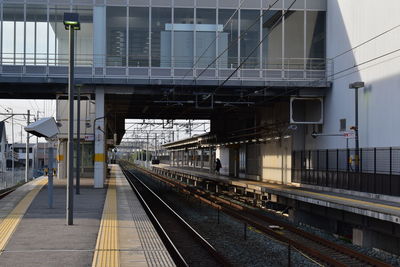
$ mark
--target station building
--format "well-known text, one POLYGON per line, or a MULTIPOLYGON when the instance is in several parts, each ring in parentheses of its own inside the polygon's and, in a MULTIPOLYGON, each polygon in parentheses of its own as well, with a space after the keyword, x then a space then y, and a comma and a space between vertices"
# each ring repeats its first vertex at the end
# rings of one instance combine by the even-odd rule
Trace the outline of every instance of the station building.
POLYGON ((171 151, 170 164, 180 166, 188 165, 212 170, 214 159, 220 157, 223 166, 222 173, 235 177, 245 177, 255 180, 377 195, 400 196, 400 165, 397 133, 399 129, 397 100, 399 96, 399 19, 400 2, 388 0, 381 4, 371 0, 243 0, 69 0, 33 0, 18 1, 1 0, 0 5, 1 30, 0 39, 0 98, 58 99, 57 120, 60 126, 58 157, 59 179, 66 176, 66 102, 68 63, 68 34, 63 25, 63 12, 79 12, 81 28, 76 34, 76 85, 85 98, 81 112, 81 145, 86 154, 85 171, 95 177, 95 187, 103 187, 108 148, 121 141, 125 131, 125 119, 209 119, 211 124, 210 135, 165 145, 171 151), (359 163, 355 166, 355 144, 352 129, 355 125, 355 90, 348 87, 353 82, 364 82, 364 87, 358 89, 359 139, 359 163))
MULTIPOLYGON (((231 0, 209 1, 205 0, 189 1, 184 0, 119 1, 73 1, 69 2, 27 1, 20 3, 1 1, 1 75, 0 82, 6 85, 2 91, 2 97, 10 96, 12 91, 22 98, 58 98, 60 105, 66 92, 68 53, 68 34, 63 25, 63 12, 79 12, 81 29, 76 34, 76 81, 82 94, 87 94, 95 105, 94 112, 81 119, 81 128, 88 131, 79 137, 87 141, 96 143, 94 151, 87 149, 94 157, 94 176, 99 180, 96 186, 102 186, 104 180, 105 152, 107 140, 121 140, 124 133, 124 118, 201 119, 210 119, 215 126, 210 130, 220 135, 253 124, 255 111, 262 114, 262 121, 280 122, 286 116, 274 117, 262 111, 267 107, 274 112, 282 109, 287 116, 289 112, 287 99, 292 95, 323 95, 330 85, 328 72, 332 71, 332 64, 326 57, 326 1, 320 0, 283 1, 245 1, 231 0), (239 123, 233 128, 222 127, 225 113, 231 113, 229 106, 237 107, 233 113, 240 115, 239 123)), ((64 137, 66 128, 62 126, 59 147, 59 166, 60 176, 64 174, 66 143, 64 137)), ((60 125, 64 125, 62 107, 58 113, 60 125)))

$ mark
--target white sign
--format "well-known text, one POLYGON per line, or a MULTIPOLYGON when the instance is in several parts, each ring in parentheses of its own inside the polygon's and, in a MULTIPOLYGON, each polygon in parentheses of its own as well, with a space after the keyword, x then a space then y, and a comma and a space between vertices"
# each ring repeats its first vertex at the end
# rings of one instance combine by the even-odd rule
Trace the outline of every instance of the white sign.
POLYGON ((85 135, 84 138, 85 141, 94 141, 94 135, 90 134, 89 135, 85 135))
POLYGON ((345 138, 350 139, 355 138, 355 132, 344 132, 343 135, 345 138))

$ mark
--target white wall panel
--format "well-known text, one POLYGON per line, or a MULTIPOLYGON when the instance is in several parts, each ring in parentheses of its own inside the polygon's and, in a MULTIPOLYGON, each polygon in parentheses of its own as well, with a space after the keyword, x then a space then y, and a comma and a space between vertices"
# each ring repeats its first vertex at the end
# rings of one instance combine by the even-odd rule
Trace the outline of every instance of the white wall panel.
MULTIPOLYGON (((349 82, 364 81, 367 87, 359 90, 359 111, 360 147, 376 147, 399 146, 398 132, 400 131, 400 107, 399 103, 400 97, 400 51, 375 60, 374 59, 399 48, 400 40, 400 27, 343 55, 338 55, 400 24, 400 0, 387 0, 384 5, 372 0, 329 0, 327 4, 327 58, 334 58, 334 73, 332 89, 328 91, 325 104, 325 118, 324 133, 337 133, 339 129, 339 120, 343 118, 347 119, 348 128, 354 124, 354 91, 348 89, 349 82)), ((313 140, 308 136, 308 148, 330 148, 345 147, 346 142, 344 138, 336 137, 326 137, 313 140)), ((354 141, 349 141, 350 146, 354 148, 354 141)))

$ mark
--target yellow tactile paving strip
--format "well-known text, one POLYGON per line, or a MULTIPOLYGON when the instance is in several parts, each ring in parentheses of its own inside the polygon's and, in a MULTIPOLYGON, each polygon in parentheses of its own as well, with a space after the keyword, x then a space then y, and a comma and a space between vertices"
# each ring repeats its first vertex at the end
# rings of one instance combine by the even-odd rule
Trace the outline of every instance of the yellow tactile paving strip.
POLYGON ((11 212, 8 216, 3 219, 0 224, 0 255, 1 255, 16 229, 26 212, 32 202, 38 193, 47 182, 47 179, 43 179, 34 182, 35 186, 17 205, 11 212))
POLYGON ((118 239, 118 221, 117 206, 116 185, 116 181, 115 176, 109 180, 107 193, 103 211, 100 227, 97 239, 95 251, 92 264, 92 267, 98 267, 102 266, 107 267, 118 267, 120 264, 119 246, 118 239))

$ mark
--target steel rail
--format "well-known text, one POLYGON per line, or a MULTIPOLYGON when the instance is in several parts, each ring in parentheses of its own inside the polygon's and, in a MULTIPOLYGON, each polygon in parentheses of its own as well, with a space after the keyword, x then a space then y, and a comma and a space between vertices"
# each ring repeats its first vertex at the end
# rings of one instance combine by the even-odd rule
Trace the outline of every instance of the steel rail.
MULTIPOLYGON (((152 190, 139 178, 133 173, 122 168, 125 175, 131 177, 135 179, 150 193, 176 218, 177 218, 180 223, 201 245, 203 247, 211 254, 213 258, 223 266, 232 266, 232 264, 222 255, 204 238, 193 228, 177 213, 166 203, 152 190)), ((143 204, 149 211, 154 218, 153 218, 157 223, 157 227, 160 227, 162 231, 166 236, 168 238, 168 242, 172 244, 175 252, 179 254, 179 258, 185 262, 181 264, 183 265, 178 264, 176 265, 183 266, 188 266, 184 258, 179 252, 160 223, 155 216, 150 207, 146 202, 142 195, 139 192, 139 191, 130 179, 127 179, 131 185, 137 195, 140 196, 140 200, 143 204)), ((172 183, 168 185, 173 185, 172 183)))
POLYGON ((16 188, 14 188, 7 190, 3 190, 0 194, 0 199, 4 198, 6 196, 16 190, 16 188))
POLYGON ((174 261, 177 266, 184 266, 188 267, 189 266, 174 244, 171 239, 158 220, 145 200, 131 180, 127 177, 131 175, 131 174, 123 168, 121 168, 127 180, 131 187, 134 191, 143 207, 144 208, 146 213, 149 217, 157 231, 159 235, 174 261))
MULTIPOLYGON (((194 188, 188 184, 165 177, 145 169, 135 166, 135 167, 157 179, 168 183, 169 185, 174 184, 175 187, 180 188, 182 192, 193 196, 215 208, 220 210, 234 217, 251 225, 267 235, 289 244, 297 248, 305 253, 330 265, 337 266, 348 266, 343 264, 331 257, 323 254, 309 247, 305 244, 296 241, 282 235, 258 223, 249 220, 243 213, 254 216, 270 224, 278 225, 291 232, 304 238, 312 241, 337 252, 358 260, 363 263, 373 266, 385 266, 389 267, 390 265, 381 261, 330 241, 297 228, 285 222, 262 215, 244 206, 214 195, 212 195, 198 188, 194 188)), ((173 174, 177 175, 179 173, 173 170, 173 174)))

